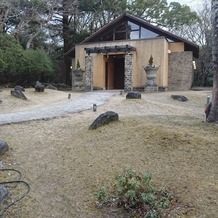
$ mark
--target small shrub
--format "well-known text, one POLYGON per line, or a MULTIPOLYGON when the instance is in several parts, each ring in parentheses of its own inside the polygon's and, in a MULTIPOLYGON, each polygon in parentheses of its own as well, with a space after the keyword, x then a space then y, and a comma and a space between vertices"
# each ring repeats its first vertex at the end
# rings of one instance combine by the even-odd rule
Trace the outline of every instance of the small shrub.
POLYGON ((106 197, 107 193, 106 195, 105 187, 103 185, 99 190, 99 191, 95 193, 96 198, 100 201, 105 201, 106 197))
POLYGON ((76 68, 79 70, 80 68, 80 63, 78 59, 77 62, 76 68))
POLYGON ((159 190, 151 183, 151 174, 146 172, 145 174, 139 174, 130 169, 125 169, 123 173, 115 177, 115 183, 114 188, 115 186, 114 194, 107 195, 104 187, 101 187, 99 191, 95 194, 98 200, 97 205, 114 206, 114 204, 119 208, 123 208, 129 213, 135 217, 155 218, 159 218, 165 209, 170 208, 172 200, 173 200, 173 196, 163 189, 159 190))
POLYGON ((151 65, 152 67, 153 63, 153 56, 151 54, 149 61, 149 65, 151 65))

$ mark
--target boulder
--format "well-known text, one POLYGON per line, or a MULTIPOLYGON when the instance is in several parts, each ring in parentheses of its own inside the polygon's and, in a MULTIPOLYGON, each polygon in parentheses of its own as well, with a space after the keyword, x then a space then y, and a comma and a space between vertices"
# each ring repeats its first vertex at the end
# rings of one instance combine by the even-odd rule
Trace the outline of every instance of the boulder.
POLYGON ((57 87, 53 86, 55 85, 50 84, 46 86, 46 90, 47 89, 57 90, 57 87))
POLYGON ((184 101, 182 102, 187 101, 188 101, 188 98, 184 96, 180 95, 171 95, 171 98, 175 99, 173 100, 184 101))
POLYGON ((1 140, 0 141, 0 156, 2 156, 5 152, 9 150, 9 147, 7 143, 1 140))
POLYGON ((14 90, 18 90, 24 92, 25 92, 25 89, 21 86, 16 86, 15 85, 14 90))
POLYGON ((96 129, 101 126, 107 124, 111 122, 118 121, 119 119, 118 114, 112 111, 108 111, 100 115, 99 116, 91 125, 89 128, 89 129, 93 130, 91 129, 96 129))
POLYGON ((0 204, 4 202, 2 201, 6 200, 4 199, 8 197, 9 193, 8 188, 7 190, 5 186, 0 184, 0 204))
POLYGON ((141 93, 137 91, 133 91, 135 92, 130 92, 126 95, 126 99, 141 99, 141 93))
POLYGON ((35 91, 40 92, 44 92, 45 86, 41 83, 38 81, 37 80, 35 87, 35 91))
POLYGON ((15 97, 20 98, 24 100, 27 100, 26 96, 24 95, 22 91, 18 90, 11 90, 11 95, 15 97))
POLYGON ((56 86, 57 84, 57 89, 60 90, 65 90, 63 91, 71 90, 73 89, 69 86, 65 84, 61 83, 57 83, 56 86))

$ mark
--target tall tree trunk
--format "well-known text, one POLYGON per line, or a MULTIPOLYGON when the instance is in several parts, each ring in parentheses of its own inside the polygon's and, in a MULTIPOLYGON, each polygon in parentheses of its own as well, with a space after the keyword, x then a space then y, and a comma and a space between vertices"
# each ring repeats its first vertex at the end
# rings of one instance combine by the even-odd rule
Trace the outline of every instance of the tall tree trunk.
POLYGON ((41 33, 41 29, 39 30, 35 33, 36 34, 31 35, 26 44, 26 49, 29 49, 34 39, 41 33))
POLYGON ((212 104, 212 105, 207 121, 209 122, 213 122, 218 121, 218 0, 211 0, 211 13, 212 31, 212 52, 213 70, 214 74, 213 83, 212 104))
MULTIPOLYGON (((69 17, 69 0, 63 0, 63 33, 64 49, 64 53, 66 53, 71 48, 70 37, 69 17)), ((70 75, 71 69, 70 70, 71 62, 70 58, 66 55, 67 56, 64 56, 65 69, 64 70, 64 79, 63 77, 64 83, 66 83, 67 85, 71 85, 71 79, 70 75)))
POLYGON ((9 5, 3 3, 1 4, 0 5, 0 33, 5 33, 6 22, 7 22, 8 17, 11 7, 10 9, 9 5))

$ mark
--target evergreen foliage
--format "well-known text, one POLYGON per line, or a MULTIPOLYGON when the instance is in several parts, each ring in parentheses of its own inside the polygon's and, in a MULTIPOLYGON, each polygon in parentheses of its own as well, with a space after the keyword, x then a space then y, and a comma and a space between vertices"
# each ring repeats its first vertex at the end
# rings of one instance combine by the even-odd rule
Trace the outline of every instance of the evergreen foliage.
POLYGON ((22 46, 10 35, 2 34, 4 35, 0 35, 0 64, 1 82, 12 82, 14 83, 33 82, 37 80, 40 80, 52 78, 53 74, 53 64, 51 60, 47 54, 43 49, 30 49, 24 50, 22 46))

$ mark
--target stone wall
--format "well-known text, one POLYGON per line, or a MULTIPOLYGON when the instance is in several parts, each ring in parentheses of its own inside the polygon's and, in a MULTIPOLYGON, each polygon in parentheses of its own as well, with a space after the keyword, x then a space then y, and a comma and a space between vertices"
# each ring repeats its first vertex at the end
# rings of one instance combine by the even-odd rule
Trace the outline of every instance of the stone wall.
POLYGON ((186 52, 177 52, 169 54, 169 65, 168 84, 168 90, 188 90, 191 88, 193 79, 193 56, 192 52, 188 51, 186 52))
POLYGON ((93 57, 89 55, 87 56, 85 56, 85 90, 88 91, 92 91, 93 89, 93 57))
POLYGON ((124 91, 127 92, 132 91, 132 87, 133 71, 133 58, 131 54, 127 54, 126 56, 125 54, 125 72, 124 87, 124 91))

